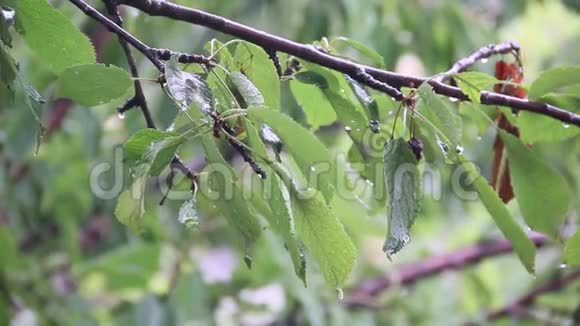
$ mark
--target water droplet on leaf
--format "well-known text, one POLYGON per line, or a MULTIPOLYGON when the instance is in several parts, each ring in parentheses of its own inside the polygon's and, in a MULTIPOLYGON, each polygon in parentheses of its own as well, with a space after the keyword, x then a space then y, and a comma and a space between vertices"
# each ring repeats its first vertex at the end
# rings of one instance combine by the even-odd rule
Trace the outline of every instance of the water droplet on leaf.
POLYGON ((126 117, 125 116, 123 112, 119 112, 118 114, 118 118, 122 120, 126 117))
POLYGON ((566 269, 567 267, 567 265, 563 263, 559 265, 559 268, 562 269, 566 269))
POLYGON ((563 126, 565 128, 569 128, 570 126, 570 124, 564 123, 563 126))
POLYGON ((462 146, 458 145, 457 145, 455 149, 456 153, 460 154, 463 153, 464 149, 462 146))
POLYGON ((344 129, 346 132, 351 132, 352 130, 352 128, 348 126, 345 126, 344 129))

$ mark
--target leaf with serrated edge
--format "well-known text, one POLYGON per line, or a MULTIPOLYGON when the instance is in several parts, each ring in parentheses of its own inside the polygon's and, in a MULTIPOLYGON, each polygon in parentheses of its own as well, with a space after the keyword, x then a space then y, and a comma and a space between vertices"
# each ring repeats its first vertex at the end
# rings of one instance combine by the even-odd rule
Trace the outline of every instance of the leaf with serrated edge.
POLYGON ((528 96, 531 100, 536 100, 548 93, 554 92, 563 87, 570 86, 577 84, 580 84, 580 66, 574 66, 572 67, 560 67, 542 72, 538 78, 530 85, 528 96))
POLYGON ((389 231, 383 249, 388 258, 389 257, 401 250, 410 240, 409 231, 420 209, 420 174, 417 166, 418 162, 410 147, 403 138, 389 140, 385 145, 384 156, 384 167, 389 205, 388 211, 389 231))
POLYGON ((497 79, 490 75, 479 72, 463 72, 458 74, 454 76, 458 86, 469 98, 472 102, 480 104, 480 92, 484 90, 497 83, 497 79))
POLYGON ((417 90, 421 101, 416 105, 421 107, 420 113, 422 114, 447 137, 452 144, 447 144, 450 145, 455 146, 460 143, 461 137, 461 119, 459 115, 454 112, 434 94, 431 86, 427 83, 423 83, 417 90))
POLYGON ((232 72, 230 75, 231 80, 236 87, 239 92, 246 103, 246 107, 251 106, 264 106, 264 98, 260 92, 252 82, 244 75, 238 72, 232 72))
POLYGON ((115 216, 119 221, 129 227, 132 231, 139 232, 142 228, 142 218, 145 212, 144 201, 144 196, 146 177, 141 177, 136 179, 132 185, 126 190, 122 192, 117 201, 117 204, 115 210, 115 216))
POLYGON ((29 46, 43 61, 49 69, 58 74, 69 67, 80 64, 89 64, 94 63, 96 58, 94 48, 89 40, 72 22, 66 15, 49 5, 46 0, 18 0, 16 9, 18 18, 24 32, 24 38, 29 46))
POLYGON ((289 117, 281 113, 271 110, 254 108, 250 108, 247 113, 252 120, 257 120, 270 126, 282 140, 286 150, 291 154, 305 176, 313 176, 308 178, 308 185, 321 191, 328 204, 330 203, 335 191, 337 174, 335 165, 327 148, 310 132, 289 117))
POLYGON ((467 173, 470 182, 478 193, 480 199, 494 220, 496 224, 502 233, 511 243, 518 257, 529 273, 534 273, 536 248, 534 244, 515 221, 505 205, 501 200, 482 175, 478 171, 475 165, 460 154, 457 154, 458 160, 467 173))
POLYGON ((527 224, 534 230, 547 234, 553 238, 557 238, 560 227, 564 221, 570 204, 570 193, 562 176, 550 167, 533 152, 528 149, 520 140, 504 131, 500 131, 500 136, 506 147, 510 168, 511 183, 522 214, 527 224))
MULTIPOLYGON (((517 120, 517 124, 519 128, 522 141, 526 143, 547 142, 555 142, 564 140, 580 134, 580 128, 574 126, 563 124, 562 122, 551 117, 540 115, 534 112, 520 111, 517 120)), ((547 103, 564 109, 574 113, 580 114, 580 96, 569 94, 556 94, 553 93, 545 95, 538 99, 539 102, 547 103)))
POLYGON ((63 71, 58 81, 58 89, 57 96, 62 97, 69 98, 81 105, 88 106, 94 106, 104 104, 123 96, 132 85, 132 80, 130 75, 124 70, 115 66, 107 66, 100 64, 75 65, 63 71))

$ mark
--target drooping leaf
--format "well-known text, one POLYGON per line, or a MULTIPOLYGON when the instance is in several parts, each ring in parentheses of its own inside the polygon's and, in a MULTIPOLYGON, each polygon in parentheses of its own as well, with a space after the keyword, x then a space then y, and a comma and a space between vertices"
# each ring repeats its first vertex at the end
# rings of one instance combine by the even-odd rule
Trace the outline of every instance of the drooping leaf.
POLYGON ((570 193, 562 176, 550 167, 541 159, 531 151, 519 140, 506 132, 500 131, 500 135, 506 146, 510 167, 511 179, 517 201, 527 224, 535 230, 556 238, 560 227, 564 221, 567 211, 570 205, 570 193))
POLYGON ((389 202, 388 214, 389 230, 383 249, 387 256, 389 257, 401 250, 410 240, 409 231, 420 209, 420 174, 417 166, 418 162, 409 145, 403 138, 389 140, 386 144, 384 152, 384 168, 387 187, 387 194, 389 202))
MULTIPOLYGON (((306 284, 305 273, 305 259, 297 239, 288 191, 279 176, 268 166, 263 167, 268 177, 268 182, 262 181, 264 185, 262 188, 264 198, 269 198, 268 202, 272 213, 266 217, 273 230, 283 239, 292 260, 296 275, 306 284)), ((246 119, 244 123, 250 147, 256 151, 259 155, 266 157, 268 156, 266 148, 263 142, 262 142, 256 129, 250 121, 246 119)))
POLYGON ((567 240, 564 250, 564 260, 567 265, 572 266, 580 266, 580 231, 577 231, 574 235, 567 240))
POLYGON ((457 155, 459 162, 466 172, 470 183, 478 193, 480 199, 494 220, 496 224, 502 233, 511 243, 518 257, 528 272, 534 273, 534 269, 536 248, 533 242, 527 236, 520 226, 516 223, 505 205, 498 196, 496 192, 490 187, 486 180, 478 171, 475 165, 460 154, 457 155))
POLYGON ((134 180, 132 185, 126 190, 122 192, 117 201, 117 204, 115 210, 115 215, 118 220, 135 232, 140 232, 142 229, 142 219, 145 212, 144 199, 145 186, 147 177, 143 176, 134 180))
POLYGON ((329 125, 337 119, 336 114, 328 100, 324 96, 320 87, 324 87, 326 80, 321 76, 313 72, 300 72, 299 74, 305 74, 314 75, 313 80, 307 79, 311 77, 304 76, 290 81, 290 89, 296 101, 302 109, 306 117, 306 120, 311 127, 316 130, 321 126, 329 125), (304 82, 305 80, 309 80, 309 82, 304 82), (310 84, 311 82, 315 84, 310 84))
POLYGON ((124 144, 126 163, 132 168, 136 168, 139 164, 148 163, 146 174, 156 176, 160 174, 164 168, 168 166, 181 144, 185 142, 186 138, 177 136, 171 132, 165 132, 153 129, 142 129, 131 136, 124 144))
POLYGON ((24 33, 24 38, 29 46, 48 68, 58 75, 67 68, 75 65, 95 63, 95 51, 89 39, 75 27, 71 20, 61 12, 54 8, 45 0, 19 0, 17 3, 16 11, 24 33))
POLYGON ((193 104, 197 106, 203 112, 209 112, 211 108, 211 103, 212 95, 210 90, 204 80, 199 75, 182 71, 179 67, 179 64, 176 57, 173 57, 166 62, 165 69, 166 84, 165 88, 168 93, 181 110, 185 111, 193 104))
POLYGON ((541 97, 551 92, 554 92, 561 88, 578 84, 580 84, 580 66, 574 66, 570 67, 560 67, 545 71, 534 81, 532 83, 529 89, 529 96, 530 100, 537 100, 541 97))
POLYGON ((306 195, 305 198, 293 198, 292 205, 297 233, 299 238, 304 244, 307 250, 313 257, 320 269, 327 283, 338 288, 343 286, 354 266, 357 254, 356 249, 351 239, 345 231, 341 223, 326 203, 320 192, 314 190, 306 195))
POLYGON ((264 98, 258 89, 254 85, 246 76, 241 73, 237 72, 233 72, 230 74, 230 78, 244 100, 247 107, 252 106, 264 106, 264 98))
POLYGON ((337 175, 331 156, 326 147, 310 132, 289 117, 281 113, 272 110, 253 108, 249 108, 248 113, 250 118, 266 124, 271 127, 282 140, 285 147, 292 156, 300 168, 303 174, 307 177, 309 186, 321 191, 328 204, 334 195, 337 175))
POLYGON ((481 103, 480 98, 480 92, 484 90, 497 83, 497 79, 490 75, 479 72, 472 71, 468 72, 463 72, 456 75, 454 77, 459 87, 469 98, 473 102, 478 104, 481 103))
POLYGON ((447 104, 446 104, 434 94, 432 87, 427 83, 423 83, 417 90, 420 99, 417 110, 422 114, 436 127, 444 134, 451 143, 446 145, 455 146, 460 143, 461 137, 461 119, 459 115, 451 110, 447 104))
POLYGON ((378 52, 364 44, 358 41, 349 38, 343 37, 336 37, 331 40, 331 45, 334 47, 339 47, 346 46, 356 50, 358 52, 363 56, 371 60, 371 64, 376 67, 380 68, 384 67, 384 59, 378 52))
POLYGON ((263 96, 266 107, 275 110, 280 110, 280 80, 275 68, 267 53, 260 47, 248 42, 242 42, 237 45, 233 59, 233 65, 232 70, 235 69, 246 76, 257 88, 263 96))
MULTIPOLYGON (((574 126, 566 125, 555 119, 531 112, 521 111, 518 117, 518 125, 522 141, 526 143, 545 142, 554 142, 563 140, 580 134, 580 128, 574 126)), ((580 113, 580 97, 575 95, 567 94, 547 94, 537 99, 538 101, 554 105, 574 113, 580 113)))
POLYGON ((124 95, 132 85, 131 76, 123 69, 113 66, 107 66, 100 64, 75 65, 63 71, 58 82, 58 96, 69 98, 81 105, 88 106, 95 106, 107 103, 124 95))

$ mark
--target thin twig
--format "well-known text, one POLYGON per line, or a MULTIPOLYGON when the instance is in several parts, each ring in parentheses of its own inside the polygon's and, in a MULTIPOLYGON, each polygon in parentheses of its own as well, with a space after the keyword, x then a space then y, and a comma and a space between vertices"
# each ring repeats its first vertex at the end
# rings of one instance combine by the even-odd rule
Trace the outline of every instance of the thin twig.
MULTIPOLYGON (((478 262, 483 259, 496 256, 502 254, 511 253, 513 250, 511 243, 505 239, 501 239, 492 242, 475 245, 445 254, 433 257, 401 266, 398 270, 390 275, 385 275, 367 280, 359 284, 349 297, 344 300, 345 304, 351 307, 361 307, 372 306, 372 299, 385 291, 394 285, 410 285, 421 279, 433 276, 447 270, 455 270, 465 268, 478 262)), ((532 233, 529 237, 538 248, 547 243, 548 238, 538 233, 532 233)))
MULTIPOLYGON (((359 64, 318 51, 315 47, 299 43, 264 32, 216 15, 164 1, 120 0, 119 3, 131 6, 153 16, 161 16, 207 27, 213 30, 225 33, 250 42, 273 51, 283 52, 314 63, 346 74, 354 78, 362 70, 377 80, 387 84, 393 88, 409 87, 414 88, 427 81, 433 88, 435 92, 441 95, 458 99, 464 101, 469 101, 468 97, 458 88, 433 80, 412 76, 408 76, 359 64)), ((492 92, 482 91, 480 100, 484 104, 498 106, 508 106, 513 109, 533 112, 552 117, 566 123, 580 126, 580 115, 562 109, 549 104, 530 101, 492 92)), ((374 88, 379 85, 368 79, 365 85, 374 88)), ((396 96, 390 95, 396 99, 403 100, 396 96)), ((76 2, 80 0, 70 0, 76 2)))
POLYGON ((507 42, 498 44, 492 44, 482 47, 472 54, 459 60, 454 64, 452 68, 445 73, 433 79, 439 81, 443 81, 447 78, 459 73, 466 71, 470 67, 480 60, 484 60, 490 57, 495 55, 513 53, 517 60, 519 60, 520 46, 516 43, 512 41, 507 42))
POLYGON ((516 317, 524 314, 527 308, 534 304, 534 303, 538 297, 545 293, 557 291, 563 288, 577 280, 580 279, 580 268, 564 276, 549 281, 527 293, 508 305, 497 310, 491 312, 486 315, 486 320, 491 322, 508 316, 512 316, 516 317))

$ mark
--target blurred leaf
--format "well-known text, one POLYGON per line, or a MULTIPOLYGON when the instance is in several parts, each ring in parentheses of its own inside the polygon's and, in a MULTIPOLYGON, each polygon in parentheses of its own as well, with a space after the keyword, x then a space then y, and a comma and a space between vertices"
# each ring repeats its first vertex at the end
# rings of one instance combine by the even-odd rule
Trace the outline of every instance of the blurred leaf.
POLYGON ((56 96, 69 98, 81 105, 86 106, 95 106, 107 103, 124 95, 132 85, 132 80, 130 75, 123 69, 113 66, 107 66, 100 64, 75 65, 63 71, 59 79, 59 88, 56 96))
POLYGON ((286 149, 291 154, 305 176, 311 176, 314 174, 317 178, 308 178, 308 185, 321 191, 327 203, 330 203, 335 191, 336 179, 336 168, 333 163, 332 159, 328 150, 312 133, 305 129, 289 117, 283 114, 272 110, 252 108, 248 110, 250 117, 268 125, 280 136, 286 149))
POLYGON ((81 275, 88 275, 94 273, 101 273, 104 275, 108 289, 112 290, 133 289, 145 289, 149 281, 158 270, 161 250, 160 246, 157 244, 140 243, 121 247, 112 250, 94 259, 86 261, 79 265, 75 266, 75 273, 81 275))
POLYGON ((41 58, 48 68, 58 75, 67 68, 75 65, 84 64, 90 64, 95 62, 95 51, 90 41, 72 22, 68 17, 48 4, 46 0, 18 0, 16 9, 18 17, 23 29, 24 38, 29 46, 39 58, 41 58))
POLYGON ((470 72, 463 72, 453 76, 461 90, 468 96, 471 101, 475 103, 480 104, 480 92, 497 83, 497 79, 490 75, 483 73, 472 71, 470 72))
POLYGON ((132 184, 127 190, 123 191, 117 200, 117 204, 115 210, 115 216, 120 222, 128 227, 135 232, 141 232, 143 223, 142 218, 145 212, 144 200, 146 181, 146 176, 142 176, 135 179, 132 184))
POLYGON ((321 89, 325 89, 329 87, 328 83, 324 77, 320 74, 314 71, 303 71, 299 72, 294 75, 294 79, 303 83, 306 84, 315 86, 321 89))
POLYGON ((374 66, 380 68, 384 68, 384 59, 378 52, 364 44, 358 41, 345 37, 336 37, 331 40, 331 44, 333 47, 340 46, 347 46, 352 48, 359 52, 361 55, 371 60, 373 65, 374 66))
POLYGON ((506 132, 500 131, 500 135, 506 146, 510 167, 510 174, 515 196, 527 224, 534 230, 547 234, 553 238, 557 238, 560 227, 564 221, 570 204, 570 194, 563 177, 550 167, 516 138, 506 132))
POLYGON ((275 110, 280 110, 281 106, 280 101, 280 80, 273 63, 266 52, 260 47, 245 41, 240 43, 236 47, 235 54, 233 60, 235 69, 246 76, 257 88, 263 96, 266 107, 275 110))
POLYGON ((418 105, 422 109, 418 109, 419 113, 426 117, 429 121, 443 133, 451 143, 450 145, 455 146, 460 143, 461 137, 461 118, 454 112, 434 93, 432 88, 428 83, 424 83, 417 89, 420 99, 418 105))
POLYGON ((4 43, 6 46, 11 47, 12 45, 12 39, 9 28, 14 24, 15 11, 12 8, 6 7, 0 7, 0 41, 4 43))
POLYGON ((383 249, 388 258, 389 257, 401 250, 410 240, 409 231, 420 209, 420 175, 417 166, 418 162, 409 145, 403 138, 389 140, 385 145, 384 154, 384 168, 387 187, 387 193, 389 200, 388 218, 389 226, 389 231, 383 249))
POLYGON ((9 85, 14 81, 18 74, 17 66, 16 63, 11 55, 8 51, 4 44, 0 44, 0 81, 1 81, 9 85))
POLYGON ((357 254, 354 244, 333 212, 326 203, 320 192, 314 190, 305 194, 306 198, 293 198, 292 203, 297 233, 300 239, 305 245, 308 252, 310 252, 317 263, 324 277, 329 284, 338 288, 342 288, 354 266, 357 254))
POLYGON ((564 250, 564 260, 568 265, 573 266, 580 266, 580 231, 577 231, 574 235, 567 240, 564 250))
POLYGON ((542 72, 538 78, 534 81, 532 83, 529 89, 529 95, 530 100, 537 100, 544 95, 549 93, 554 92, 563 87, 574 85, 580 83, 580 66, 575 66, 573 67, 560 67, 542 72))
POLYGON ((180 208, 178 214, 178 219, 179 223, 183 224, 186 228, 191 229, 196 227, 199 225, 198 218, 199 220, 197 209, 197 201, 195 197, 192 197, 191 199, 184 202, 180 208))
MULTIPOLYGON (((556 119, 531 112, 521 111, 517 120, 517 123, 520 130, 520 134, 522 141, 526 143, 545 142, 557 142, 580 134, 580 127, 574 126, 566 125, 556 119)), ((538 101, 554 105, 575 113, 580 113, 580 97, 575 95, 567 94, 546 94, 538 99, 538 101)))
MULTIPOLYGON (((14 235, 8 227, 0 223, 0 246, 3 251, 2 255, 2 259, 0 259, 0 271, 7 271, 16 266, 19 258, 17 244, 14 238, 14 235)), ((1 278, 0 282, 2 282, 1 278)))
POLYGON ((241 73, 237 72, 232 72, 230 75, 231 80, 238 90, 245 101, 246 107, 253 106, 264 106, 264 98, 258 89, 254 85, 246 76, 241 73))
POLYGON ((534 244, 515 221, 505 205, 498 196, 496 192, 491 188, 486 180, 478 171, 475 165, 458 153, 458 160, 467 173, 470 182, 478 193, 480 199, 494 220, 496 224, 503 234, 511 243, 515 251, 523 265, 529 273, 534 273, 536 248, 534 244))

